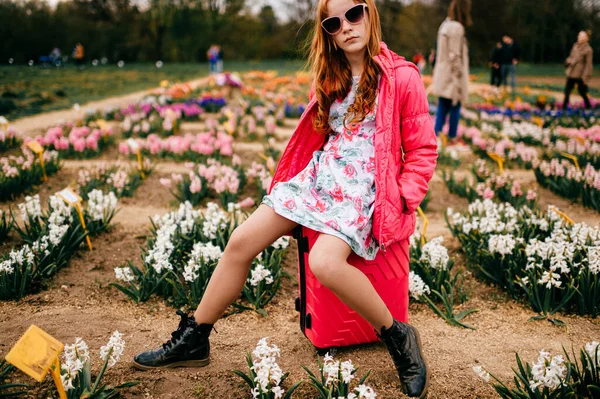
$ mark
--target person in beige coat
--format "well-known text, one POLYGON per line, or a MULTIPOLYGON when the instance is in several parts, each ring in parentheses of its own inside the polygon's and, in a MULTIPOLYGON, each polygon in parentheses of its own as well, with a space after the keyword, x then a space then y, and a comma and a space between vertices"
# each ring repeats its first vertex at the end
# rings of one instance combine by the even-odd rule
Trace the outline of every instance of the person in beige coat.
POLYGON ((563 109, 568 109, 570 95, 576 83, 577 84, 579 93, 583 98, 586 109, 591 109, 591 104, 587 94, 589 81, 592 75, 593 63, 593 51, 589 43, 589 34, 584 31, 579 32, 577 41, 573 46, 570 55, 565 61, 567 80, 565 90, 564 97, 563 109))
POLYGON ((461 105, 466 103, 468 99, 469 57, 465 31, 465 26, 471 26, 471 0, 453 0, 449 7, 448 16, 439 28, 437 42, 436 63, 433 75, 433 91, 439 97, 435 128, 436 136, 441 132, 446 122, 448 114, 450 114, 449 131, 448 135, 451 141, 455 141, 460 115, 461 105))

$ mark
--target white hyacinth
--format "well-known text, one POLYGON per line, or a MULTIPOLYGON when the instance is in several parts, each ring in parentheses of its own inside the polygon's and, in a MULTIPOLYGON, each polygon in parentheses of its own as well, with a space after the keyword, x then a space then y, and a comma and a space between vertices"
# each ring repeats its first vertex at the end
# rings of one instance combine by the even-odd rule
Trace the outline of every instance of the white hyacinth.
POLYGON ((542 278, 538 280, 538 284, 542 285, 546 285, 546 289, 551 289, 553 286, 557 288, 561 286, 562 282, 560 280, 560 275, 556 273, 555 273, 550 270, 551 271, 544 271, 542 278))
POLYGON ((341 371, 342 381, 348 385, 355 376, 354 375, 355 368, 351 360, 349 360, 341 363, 341 371))
POLYGON ((323 375, 326 379, 325 386, 329 386, 336 383, 338 381, 338 377, 340 369, 340 362, 334 361, 332 356, 327 353, 324 357, 323 367, 322 371, 323 375))
POLYGON ((585 349, 587 353, 590 357, 596 364, 597 367, 600 366, 600 345, 598 342, 594 341, 590 343, 586 343, 585 348, 585 349))
POLYGON ((135 278, 130 267, 125 267, 121 268, 118 267, 114 268, 114 269, 116 277, 117 280, 126 282, 127 283, 132 282, 136 279, 135 278))
POLYGON ((216 203, 209 202, 207 205, 207 209, 204 214, 203 233, 204 236, 209 239, 215 239, 219 230, 226 229, 229 223, 228 220, 228 215, 222 210, 219 207, 216 203))
POLYGON ((266 337, 262 338, 257 344, 256 348, 252 351, 253 361, 253 365, 251 368, 256 374, 255 380, 256 385, 252 392, 254 398, 259 397, 261 393, 269 394, 269 386, 272 386, 271 390, 275 395, 276 398, 282 398, 284 391, 279 385, 283 377, 283 372, 277 363, 277 359, 280 355, 279 348, 275 345, 269 345, 266 337))
POLYGON ((109 214, 116 209, 118 201, 115 195, 112 191, 105 195, 101 190, 96 189, 91 191, 88 195, 88 213, 92 220, 97 221, 102 221, 105 215, 109 214))
POLYGON ((600 271, 600 247, 596 246, 592 247, 587 247, 587 252, 588 256, 587 258, 588 262, 588 266, 592 274, 597 275, 600 271))
POLYGON ((31 265, 35 259, 35 255, 32 251, 29 245, 25 245, 18 250, 11 250, 10 254, 6 260, 0 263, 0 273, 10 274, 14 273, 15 268, 19 268, 26 264, 31 265))
POLYGON ((177 211, 168 213, 162 216, 157 215, 152 219, 157 229, 155 242, 152 248, 150 248, 144 262, 151 265, 157 274, 162 274, 164 270, 174 270, 169 259, 174 249, 174 245, 171 240, 174 234, 178 231, 182 234, 187 234, 191 232, 194 227, 199 216, 199 212, 194 209, 190 202, 182 203, 177 211))
POLYGON ((82 371, 86 364, 90 359, 88 346, 82 338, 76 338, 75 344, 68 344, 64 346, 63 357, 64 361, 61 365, 61 380, 64 388, 68 391, 74 389, 73 381, 77 378, 79 372, 82 371))
POLYGON ((220 247, 210 243, 197 242, 194 246, 190 255, 190 258, 185 266, 183 275, 185 280, 190 282, 195 280, 199 277, 197 273, 203 265, 209 262, 218 261, 222 256, 222 251, 220 247))
POLYGON ((289 247, 289 241, 290 241, 289 237, 283 236, 282 236, 273 243, 272 246, 273 247, 276 249, 285 249, 289 247))
POLYGON ((549 352, 541 350, 540 355, 537 361, 532 363, 532 379, 529 383, 532 390, 536 390, 539 386, 549 388, 551 391, 556 389, 563 385, 567 370, 562 354, 551 357, 549 352))
POLYGON ((481 378, 486 382, 489 382, 490 378, 490 374, 486 371, 484 370, 482 366, 473 366, 473 371, 481 378))
POLYGON ((448 264, 450 258, 449 257, 447 248, 442 245, 443 239, 442 235, 426 243, 422 248, 422 252, 420 260, 428 263, 431 268, 444 270, 447 268, 448 264))
POLYGON ((114 331, 107 344, 107 345, 100 347, 100 356, 102 360, 106 361, 107 357, 109 357, 108 368, 114 366, 124 352, 125 342, 122 338, 123 334, 119 333, 118 331, 114 331), (110 352, 110 358, 109 356, 110 352))
POLYGON ((48 223, 58 225, 69 224, 73 222, 73 215, 71 207, 63 201, 60 197, 54 195, 50 197, 49 196, 50 215, 48 219, 48 223))
POLYGON ((503 256, 512 254, 517 242, 514 236, 510 234, 503 235, 494 235, 490 236, 488 243, 488 250, 493 254, 497 253, 503 256))
POLYGON ((377 395, 376 394, 374 390, 369 386, 362 384, 355 388, 355 393, 351 393, 348 395, 348 399, 375 399, 377 395))
POLYGON ((264 281, 268 284, 273 284, 273 278, 270 270, 264 268, 263 264, 258 264, 251 272, 251 277, 247 281, 253 286, 257 286, 260 282, 264 281))
POLYGON ((409 275, 409 292, 412 297, 418 300, 422 295, 430 293, 430 289, 424 282, 421 277, 412 271, 411 271, 409 275))
POLYGON ((18 207, 21 213, 21 217, 23 221, 27 222, 31 218, 35 219, 42 215, 41 206, 39 196, 40 195, 36 195, 32 197, 27 195, 24 203, 18 204, 18 207))

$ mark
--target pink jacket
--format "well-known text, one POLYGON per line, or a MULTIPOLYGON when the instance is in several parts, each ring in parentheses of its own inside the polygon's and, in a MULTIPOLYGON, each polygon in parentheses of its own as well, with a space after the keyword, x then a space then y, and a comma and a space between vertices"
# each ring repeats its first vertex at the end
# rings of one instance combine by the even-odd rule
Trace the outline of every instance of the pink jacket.
MULTIPOLYGON (((428 184, 435 170, 437 155, 437 144, 424 87, 417 67, 391 51, 382 42, 380 55, 373 57, 383 72, 381 78, 376 116, 376 124, 377 128, 374 140, 375 152, 375 174, 376 194, 372 230, 375 238, 383 251, 393 243, 407 238, 414 232, 416 220, 415 211, 428 191, 428 184), (401 198, 407 203, 403 210, 401 198)), ((288 181, 307 166, 315 151, 322 149, 328 136, 315 132, 312 123, 317 112, 316 98, 312 97, 278 164, 269 192, 270 193, 276 183, 288 181)))

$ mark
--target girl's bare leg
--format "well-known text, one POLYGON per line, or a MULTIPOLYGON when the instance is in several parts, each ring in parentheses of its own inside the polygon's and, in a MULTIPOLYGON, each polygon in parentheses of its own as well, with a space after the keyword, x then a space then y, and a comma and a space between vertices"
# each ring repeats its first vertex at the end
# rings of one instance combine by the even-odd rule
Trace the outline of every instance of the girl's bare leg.
POLYGON ((228 307, 240 294, 247 278, 252 261, 262 251, 283 235, 291 231, 298 224, 279 215, 262 203, 255 212, 234 231, 212 276, 202 300, 194 314, 195 323, 213 324, 219 319, 228 307))
POLYGON ((393 323, 393 318, 389 310, 365 274, 346 261, 352 250, 346 242, 337 237, 325 234, 321 234, 315 243, 309 255, 309 265, 314 275, 321 283, 332 291, 346 304, 366 320, 380 333, 382 327, 389 328, 393 323))

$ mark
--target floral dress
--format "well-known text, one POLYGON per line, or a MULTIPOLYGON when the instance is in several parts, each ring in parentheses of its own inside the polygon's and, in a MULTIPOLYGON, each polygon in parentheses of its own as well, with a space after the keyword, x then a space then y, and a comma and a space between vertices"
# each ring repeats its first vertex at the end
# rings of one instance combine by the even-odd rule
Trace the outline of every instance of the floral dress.
POLYGON ((375 183, 374 179, 375 163, 374 138, 376 127, 375 105, 374 110, 358 125, 344 127, 344 118, 354 101, 359 82, 359 77, 354 77, 351 91, 343 101, 334 101, 330 110, 329 123, 332 131, 322 151, 315 151, 311 160, 304 170, 287 182, 279 182, 273 188, 271 193, 263 198, 262 202, 273 209, 276 213, 305 227, 343 239, 357 255, 368 260, 374 260, 379 247, 372 234, 372 220, 375 198, 375 183))

